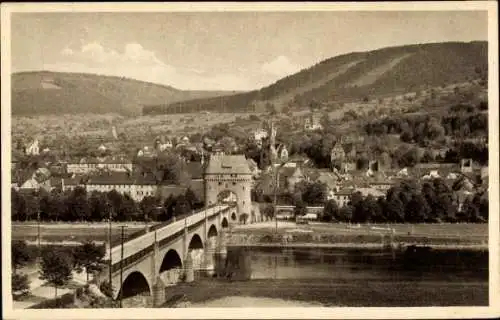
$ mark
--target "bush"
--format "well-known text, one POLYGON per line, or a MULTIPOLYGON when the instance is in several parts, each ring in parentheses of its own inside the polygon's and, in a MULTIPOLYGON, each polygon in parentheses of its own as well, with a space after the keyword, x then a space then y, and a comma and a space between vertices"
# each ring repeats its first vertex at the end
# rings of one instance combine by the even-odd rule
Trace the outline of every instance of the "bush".
POLYGON ((108 297, 113 297, 113 289, 109 282, 107 281, 105 281, 100 284, 99 288, 102 293, 108 297))

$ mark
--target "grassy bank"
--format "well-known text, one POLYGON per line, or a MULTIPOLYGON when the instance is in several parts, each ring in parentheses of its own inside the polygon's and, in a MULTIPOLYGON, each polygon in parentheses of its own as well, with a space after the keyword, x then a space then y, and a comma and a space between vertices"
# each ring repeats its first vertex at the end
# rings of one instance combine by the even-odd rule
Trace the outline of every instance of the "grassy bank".
POLYGON ((239 296, 271 298, 276 298, 294 301, 316 302, 328 307, 407 307, 430 306, 488 306, 488 282, 457 282, 435 281, 428 282, 410 281, 369 281, 353 280, 345 281, 321 279, 309 279, 277 280, 273 279, 242 281, 228 281, 212 279, 203 279, 192 283, 182 283, 174 287, 165 289, 167 302, 163 307, 176 307, 176 297, 184 296, 186 300, 192 303, 200 303, 226 297, 239 296))
POLYGON ((238 227, 231 233, 227 244, 238 245, 288 245, 292 246, 297 244, 314 246, 347 247, 382 247, 386 246, 401 247, 412 245, 430 246, 437 248, 471 248, 488 249, 488 229, 486 224, 419 224, 413 225, 409 224, 391 225, 355 225, 318 223, 307 225, 297 225, 293 223, 282 223, 278 230, 271 228, 266 225, 254 225, 238 227))
MULTIPOLYGON (((66 223, 45 223, 40 226, 41 241, 53 243, 66 241, 73 242, 83 242, 90 240, 100 242, 108 241, 109 224, 103 223, 76 223, 72 224, 66 223)), ((30 242, 37 242, 38 229, 37 225, 32 223, 14 223, 11 228, 12 232, 12 240, 24 240, 30 242)), ((126 223, 125 234, 126 237, 135 232, 145 228, 145 223, 126 223)), ((116 223, 112 225, 111 233, 113 242, 121 237, 121 231, 120 227, 122 224, 116 223)))

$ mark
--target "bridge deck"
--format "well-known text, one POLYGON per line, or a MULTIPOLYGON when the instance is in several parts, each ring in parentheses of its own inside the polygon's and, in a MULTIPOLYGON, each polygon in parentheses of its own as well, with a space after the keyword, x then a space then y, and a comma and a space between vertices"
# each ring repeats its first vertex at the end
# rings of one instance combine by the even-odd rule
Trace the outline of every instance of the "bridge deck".
MULTIPOLYGON (((139 237, 131 239, 125 242, 123 246, 123 260, 154 244, 155 238, 155 232, 156 234, 156 241, 158 242, 182 230, 186 227, 189 227, 198 223, 203 220, 206 216, 207 218, 218 214, 223 211, 233 207, 232 205, 216 205, 193 214, 183 219, 167 225, 153 232, 149 232, 139 237)), ((112 248, 111 253, 112 263, 114 264, 121 261, 121 245, 112 248)), ((109 261, 110 251, 108 248, 104 260, 109 261)))

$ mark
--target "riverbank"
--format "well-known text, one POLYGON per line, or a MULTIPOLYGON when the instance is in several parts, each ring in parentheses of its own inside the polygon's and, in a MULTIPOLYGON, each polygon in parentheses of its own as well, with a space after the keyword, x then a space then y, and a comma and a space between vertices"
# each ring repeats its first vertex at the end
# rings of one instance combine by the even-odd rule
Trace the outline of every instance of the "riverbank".
POLYGON ((409 280, 393 281, 377 280, 373 281, 359 280, 300 279, 269 279, 242 281, 235 281, 212 279, 202 279, 191 283, 181 283, 174 287, 165 289, 167 302, 162 306, 168 308, 191 307, 209 307, 222 301, 236 298, 237 302, 233 301, 227 305, 233 307, 245 307, 245 297, 250 297, 254 307, 274 307, 265 299, 259 302, 256 298, 279 299, 278 304, 285 300, 290 305, 303 306, 307 302, 310 306, 337 307, 409 307, 432 306, 488 306, 488 282, 413 281, 409 280))
MULTIPOLYGON (((240 244, 236 243, 227 244, 228 247, 250 247, 273 248, 321 248, 344 249, 372 249, 377 250, 387 248, 387 246, 383 244, 369 243, 285 243, 287 244, 279 243, 240 244)), ((437 250, 467 250, 488 251, 488 244, 468 245, 453 244, 445 245, 431 244, 424 246, 437 250)), ((410 246, 415 245, 414 243, 399 243, 393 247, 396 249, 405 249, 410 246)))
POLYGON ((369 224, 361 225, 317 223, 311 223, 307 225, 298 225, 293 222, 287 222, 279 221, 277 230, 273 222, 258 223, 250 225, 236 226, 227 236, 227 245, 249 246, 312 247, 347 248, 382 248, 386 247, 403 248, 413 245, 431 247, 437 249, 451 249, 488 250, 488 230, 487 225, 479 224, 425 224, 373 225, 369 224))

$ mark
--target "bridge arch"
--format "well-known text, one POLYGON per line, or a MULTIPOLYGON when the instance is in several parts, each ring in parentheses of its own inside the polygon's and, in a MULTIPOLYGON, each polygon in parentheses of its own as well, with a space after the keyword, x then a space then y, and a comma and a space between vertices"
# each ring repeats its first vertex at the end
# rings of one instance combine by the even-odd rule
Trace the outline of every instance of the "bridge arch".
POLYGON ((217 237, 218 233, 217 228, 212 224, 209 228, 207 235, 207 238, 217 237))
POLYGON ((227 218, 225 217, 223 217, 221 224, 221 225, 223 229, 228 228, 229 224, 227 218))
POLYGON ((198 234, 194 234, 191 239, 189 243, 188 249, 191 250, 199 249, 203 249, 203 242, 201 238, 198 234))
POLYGON ((173 269, 178 268, 182 268, 182 260, 178 253, 175 249, 170 249, 165 255, 162 262, 160 269, 160 273, 173 269))
MULTIPOLYGON (((139 294, 151 295, 151 289, 146 277, 144 276, 142 272, 138 271, 134 271, 127 276, 123 282, 120 289, 122 292, 122 298, 127 298, 135 296, 139 294)), ((117 296, 120 297, 120 291, 117 296)))

